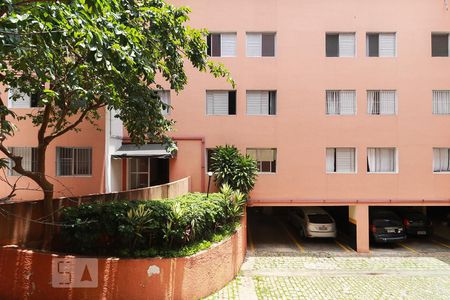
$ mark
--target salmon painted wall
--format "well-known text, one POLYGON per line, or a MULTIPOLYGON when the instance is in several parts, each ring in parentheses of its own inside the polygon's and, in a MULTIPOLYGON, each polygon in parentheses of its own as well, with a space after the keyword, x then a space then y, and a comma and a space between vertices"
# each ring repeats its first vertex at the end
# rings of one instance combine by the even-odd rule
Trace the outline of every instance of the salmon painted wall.
MULTIPOLYGON (((80 126, 81 132, 71 132, 55 139, 48 147, 46 161, 46 172, 50 181, 55 185, 55 197, 62 197, 77 196, 95 193, 104 192, 104 155, 105 147, 104 118, 97 121, 100 131, 96 130, 92 125, 86 122, 80 126), (92 147, 92 176, 56 176, 56 147, 92 147)), ((37 129, 33 127, 30 120, 16 122, 18 129, 15 136, 5 142, 6 146, 29 147, 37 146, 37 129)), ((39 191, 19 191, 14 199, 21 200, 40 199, 43 194, 39 191)), ((23 188, 32 189, 36 188, 34 183, 26 178, 22 177, 19 182, 18 186, 23 188)), ((0 195, 7 195, 11 189, 5 184, 0 182, 0 195)), ((0 88, 0 96, 2 103, 7 103, 7 94, 2 86, 0 88)), ((26 109, 13 109, 19 116, 28 113, 37 108, 26 109)), ((12 183, 19 177, 7 177, 12 183)), ((104 111, 100 111, 102 116, 104 111)))
MULTIPOLYGON (((204 135, 206 148, 227 143, 235 145, 243 151, 248 147, 263 148, 277 148, 277 173, 259 176, 252 198, 264 200, 323 199, 448 199, 450 195, 450 174, 432 174, 432 147, 450 147, 450 116, 432 116, 432 89, 450 89, 449 73, 450 58, 431 57, 431 32, 450 31, 450 12, 445 9, 444 1, 390 0, 369 1, 365 0, 321 1, 292 0, 288 1, 267 0, 227 1, 191 0, 171 0, 174 5, 185 5, 192 8, 190 26, 207 28, 212 32, 237 32, 237 58, 213 58, 228 67, 237 83, 237 116, 206 116, 206 89, 232 89, 225 81, 193 70, 188 70, 189 86, 177 96, 172 93, 173 116, 176 121, 176 135, 204 135), (357 152, 357 174, 325 174, 325 151, 326 147, 355 147, 357 152), (326 89, 355 89, 357 96, 357 116, 325 116, 325 93, 326 89), (399 161, 397 174, 367 174, 366 169, 367 147, 397 147, 399 161), (372 89, 396 89, 398 99, 398 114, 394 116, 371 116, 367 114, 367 100, 366 91, 372 89), (277 116, 246 116, 246 90, 265 90, 277 90, 277 116), (356 32, 356 58, 325 57, 325 36, 326 32, 356 32), (393 58, 366 57, 366 32, 397 32, 397 56, 393 58), (245 51, 245 32, 276 32, 276 57, 247 58, 245 51)), ((177 170, 192 166, 191 162, 176 163, 177 170)))

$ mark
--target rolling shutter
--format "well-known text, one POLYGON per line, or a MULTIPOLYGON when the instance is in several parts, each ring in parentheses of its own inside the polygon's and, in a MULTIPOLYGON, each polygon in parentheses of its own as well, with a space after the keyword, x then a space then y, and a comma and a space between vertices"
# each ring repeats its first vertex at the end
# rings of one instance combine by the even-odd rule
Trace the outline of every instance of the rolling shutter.
POLYGON ((353 148, 336 148, 336 172, 348 173, 356 171, 355 170, 355 149, 353 148))
POLYGON ((223 33, 225 34, 221 34, 221 56, 224 57, 235 57, 236 55, 236 34, 234 33, 223 33))
POLYGON ((343 115, 354 115, 356 111, 356 96, 355 91, 340 91, 340 114, 343 115))
POLYGON ((247 114, 250 115, 268 115, 269 113, 269 92, 263 91, 248 91, 247 94, 247 114))
POLYGON ((382 57, 394 57, 396 53, 396 38, 395 33, 383 33, 379 34, 379 56, 382 57))
POLYGON ((228 92, 226 91, 208 91, 207 94, 207 114, 210 115, 228 115, 228 92))
POLYGON ((262 53, 262 34, 258 33, 247 33, 247 45, 246 47, 247 57, 261 57, 262 53))
POLYGON ((355 55, 355 34, 353 33, 342 33, 344 34, 339 34, 339 57, 354 57, 355 55))

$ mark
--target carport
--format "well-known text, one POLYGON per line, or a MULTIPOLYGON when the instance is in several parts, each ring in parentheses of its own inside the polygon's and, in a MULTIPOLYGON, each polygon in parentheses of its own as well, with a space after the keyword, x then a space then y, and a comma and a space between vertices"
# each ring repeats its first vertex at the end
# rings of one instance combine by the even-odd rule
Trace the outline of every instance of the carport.
POLYGON ((251 253, 259 250, 266 251, 275 251, 296 253, 350 253, 356 251, 356 238, 352 237, 353 228, 350 226, 349 217, 349 206, 345 205, 332 205, 335 203, 312 203, 299 205, 293 202, 288 205, 280 205, 280 202, 270 206, 268 202, 255 204, 255 202, 250 202, 247 210, 248 214, 248 248, 251 253), (337 231, 337 238, 302 238, 298 229, 288 221, 288 214, 293 209, 301 207, 310 207, 313 206, 319 206, 332 216, 336 223, 337 231))
MULTIPOLYGON (((433 201, 419 200, 387 200, 379 201, 373 200, 369 201, 365 200, 331 201, 332 200, 312 201, 297 201, 293 200, 287 201, 266 201, 250 200, 248 204, 249 218, 249 245, 250 251, 252 246, 252 239, 258 239, 251 235, 258 231, 252 232, 252 210, 260 212, 259 220, 255 226, 266 227, 266 232, 270 231, 274 241, 271 242, 268 236, 264 242, 264 245, 276 244, 276 240, 282 239, 281 235, 287 236, 293 245, 301 252, 305 252, 312 243, 299 240, 296 232, 287 226, 283 218, 283 210, 288 210, 293 207, 310 206, 319 206, 323 208, 332 215, 335 220, 338 231, 338 237, 335 242, 343 249, 353 249, 360 253, 368 253, 371 249, 370 241, 369 214, 370 207, 414 207, 426 212, 430 212, 434 215, 438 215, 442 218, 449 213, 450 204, 450 200, 437 200, 433 201), (269 226, 275 226, 280 234, 273 233, 274 229, 269 226), (276 220, 272 217, 277 216, 276 220)), ((434 239, 429 241, 430 245, 421 247, 416 251, 405 242, 398 244, 401 250, 413 252, 420 252, 422 248, 431 249, 433 244, 437 247, 437 251, 444 251, 450 249, 450 245, 443 239, 434 239)), ((415 240, 411 239, 411 242, 420 243, 422 240, 415 240)), ((449 235, 446 239, 450 239, 449 235)))

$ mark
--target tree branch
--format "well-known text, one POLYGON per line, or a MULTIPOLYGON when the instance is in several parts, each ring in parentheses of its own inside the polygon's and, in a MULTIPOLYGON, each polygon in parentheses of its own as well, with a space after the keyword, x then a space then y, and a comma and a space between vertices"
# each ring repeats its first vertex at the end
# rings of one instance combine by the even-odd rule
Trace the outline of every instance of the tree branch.
POLYGON ((46 137, 45 139, 49 142, 58 137, 74 129, 84 120, 86 116, 90 111, 99 109, 100 108, 105 106, 107 104, 101 103, 103 104, 99 104, 91 105, 82 112, 76 121, 71 124, 58 132, 46 137))

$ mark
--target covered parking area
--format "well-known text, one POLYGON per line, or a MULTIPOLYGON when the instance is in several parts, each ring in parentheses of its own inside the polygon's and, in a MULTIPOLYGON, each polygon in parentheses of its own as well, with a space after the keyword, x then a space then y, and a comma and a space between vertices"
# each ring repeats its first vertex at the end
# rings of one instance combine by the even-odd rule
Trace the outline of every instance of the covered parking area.
POLYGON ((250 253, 282 252, 287 253, 317 253, 324 252, 336 254, 341 253, 354 253, 389 254, 401 252, 408 254, 427 253, 431 252, 442 253, 450 251, 450 232, 446 219, 450 211, 450 201, 432 201, 405 202, 385 201, 355 201, 346 203, 334 201, 308 201, 282 203, 263 201, 250 201, 248 207, 248 248, 250 253), (376 207, 391 209, 395 212, 397 208, 404 207, 412 208, 423 213, 429 217, 435 229, 432 236, 410 236, 404 241, 384 244, 374 243, 370 241, 371 230, 369 222, 369 215, 371 210, 376 207), (288 220, 289 212, 299 207, 317 206, 321 207, 333 217, 336 223, 337 231, 337 239, 306 239, 301 237, 298 231, 288 220))

